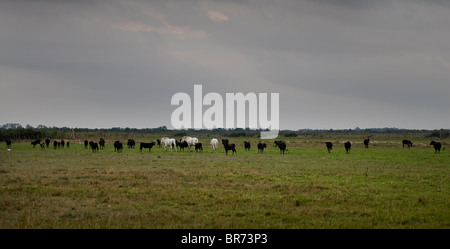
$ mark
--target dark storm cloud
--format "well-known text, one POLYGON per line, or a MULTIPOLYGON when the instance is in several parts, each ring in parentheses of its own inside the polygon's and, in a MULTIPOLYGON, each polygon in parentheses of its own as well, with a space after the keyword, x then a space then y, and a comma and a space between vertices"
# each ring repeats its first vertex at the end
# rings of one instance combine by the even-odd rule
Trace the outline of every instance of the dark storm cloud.
POLYGON ((450 119, 442 114, 450 104, 447 96, 450 91, 448 82, 450 65, 448 1, 333 1, 329 0, 309 1, 116 1, 1 1, 0 6, 0 70, 1 76, 0 109, 2 114, 0 124, 9 122, 86 127, 109 127, 116 126, 141 127, 170 126, 170 116, 174 108, 169 101, 175 92, 185 92, 192 95, 194 84, 204 84, 203 92, 280 92, 280 128, 341 128, 394 126, 409 128, 438 128, 450 126, 450 119))

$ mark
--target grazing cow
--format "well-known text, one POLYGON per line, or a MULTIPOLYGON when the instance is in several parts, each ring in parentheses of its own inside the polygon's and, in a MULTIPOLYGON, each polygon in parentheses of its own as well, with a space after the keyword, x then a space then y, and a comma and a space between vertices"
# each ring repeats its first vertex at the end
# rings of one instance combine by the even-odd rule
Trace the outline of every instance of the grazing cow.
POLYGON ((104 149, 105 147, 105 140, 102 138, 101 137, 99 143, 100 149, 104 149))
POLYGON ((441 143, 439 142, 432 141, 431 140, 430 145, 433 145, 435 150, 435 154, 438 153, 440 153, 441 147, 441 143))
POLYGON ((90 146, 92 150, 92 152, 95 152, 99 150, 99 148, 98 143, 96 143, 92 141, 90 141, 90 146))
POLYGON ((203 152, 202 143, 197 143, 193 146, 195 146, 195 151, 197 152, 201 151, 199 152, 203 152))
POLYGON ((6 146, 7 148, 11 148, 11 140, 7 139, 6 142, 6 146))
POLYGON ((66 141, 66 146, 68 149, 70 145, 70 141, 66 141))
POLYGON ((65 142, 66 141, 62 140, 61 140, 60 144, 61 142, 61 147, 64 148, 65 144, 65 142))
POLYGON ((284 155, 285 151, 289 151, 286 148, 286 143, 282 141, 274 141, 274 143, 280 150, 280 154, 283 153, 284 155))
POLYGON ((211 139, 211 140, 210 144, 213 152, 215 152, 217 148, 218 144, 218 140, 215 138, 211 139))
POLYGON ((180 147, 180 151, 183 150, 184 152, 184 148, 188 148, 189 147, 187 142, 185 141, 181 142, 175 141, 177 142, 179 147, 180 147))
POLYGON ((32 144, 34 149, 37 144, 40 144, 41 141, 42 140, 38 139, 36 140, 32 142, 31 141, 31 146, 32 144))
POLYGON ((265 147, 266 149, 266 143, 260 143, 262 142, 258 143, 257 148, 258 146, 258 153, 263 153, 264 149, 265 147))
POLYGON ((47 147, 48 149, 49 147, 50 141, 51 140, 47 138, 46 140, 45 138, 45 143, 47 147))
POLYGON ((140 151, 141 153, 143 148, 148 148, 150 153, 152 147, 155 146, 155 142, 146 143, 142 142, 140 144, 140 151))
POLYGON ((123 144, 119 141, 115 141, 114 144, 115 151, 120 152, 124 151, 123 150, 123 144))
POLYGON ((135 146, 135 140, 133 139, 128 139, 127 145, 128 147, 128 149, 132 149, 133 148, 134 150, 135 146))
POLYGON ((161 140, 157 139, 157 146, 160 147, 161 147, 161 140))
POLYGON ((344 143, 344 145, 347 155, 350 151, 351 147, 351 143, 348 141, 344 143))
POLYGON ((244 141, 244 146, 246 151, 249 151, 250 150, 251 146, 250 142, 248 142, 244 141))
POLYGON ((57 149, 58 143, 56 140, 53 142, 54 149, 57 149))
POLYGON ((365 149, 366 148, 368 148, 369 143, 370 139, 368 138, 364 140, 365 149))
POLYGON ((41 148, 41 149, 45 149, 45 144, 43 143, 39 143, 39 144, 41 148))
POLYGON ((228 139, 222 139, 222 143, 224 146, 224 148, 227 156, 229 150, 230 150, 234 153, 231 154, 237 154, 235 147, 235 146, 234 142, 233 144, 229 144, 229 143, 228 139))
POLYGON ((409 140, 403 140, 402 142, 403 148, 404 148, 406 144, 408 148, 409 148, 413 146, 413 143, 409 140))
POLYGON ((331 151, 333 146, 332 142, 325 142, 326 144, 327 149, 330 154, 331 151))
POLYGON ((85 150, 86 149, 88 148, 88 140, 85 140, 84 143, 85 150))

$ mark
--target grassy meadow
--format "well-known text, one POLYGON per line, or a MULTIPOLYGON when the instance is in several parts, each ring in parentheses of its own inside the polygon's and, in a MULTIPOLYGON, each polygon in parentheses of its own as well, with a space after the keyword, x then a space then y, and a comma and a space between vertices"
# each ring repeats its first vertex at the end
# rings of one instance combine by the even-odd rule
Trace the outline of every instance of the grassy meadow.
POLYGON ((262 155, 257 153, 257 138, 228 138, 237 145, 237 155, 225 155, 222 145, 214 154, 208 145, 210 138, 199 138, 204 145, 204 153, 166 151, 157 147, 139 153, 139 142, 155 140, 157 138, 136 138, 137 148, 129 149, 125 146, 122 153, 114 152, 113 139, 107 140, 106 148, 94 153, 75 140, 71 142, 70 148, 58 149, 33 147, 29 141, 14 142, 9 152, 3 144, 0 153, 0 228, 27 229, 62 228, 114 228, 187 229, 202 228, 218 229, 255 228, 294 229, 298 228, 361 229, 423 229, 450 228, 450 153, 448 142, 442 141, 444 149, 440 154, 435 154, 429 139, 414 142, 415 146, 410 149, 402 148, 401 140, 372 139, 369 148, 365 149, 361 138, 352 138, 352 151, 347 155, 342 144, 348 138, 283 138, 289 151, 282 156, 271 140, 267 142, 267 148, 262 155), (335 144, 330 155, 326 150, 324 142, 330 140, 335 144), (243 140, 251 140, 252 146, 251 151, 244 151, 243 140))

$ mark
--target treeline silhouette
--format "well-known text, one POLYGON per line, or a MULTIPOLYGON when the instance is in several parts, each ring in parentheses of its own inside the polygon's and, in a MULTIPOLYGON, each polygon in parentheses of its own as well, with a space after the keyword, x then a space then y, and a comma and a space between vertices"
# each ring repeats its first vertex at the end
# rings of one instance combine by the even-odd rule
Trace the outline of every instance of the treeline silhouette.
MULTIPOLYGON (((212 136, 229 137, 259 137, 261 131, 269 131, 267 130, 243 128, 227 129, 222 128, 214 129, 197 129, 175 130, 168 129, 164 126, 153 128, 123 128, 119 127, 107 128, 90 128, 48 127, 40 125, 37 129, 27 125, 25 128, 19 125, 13 125, 7 124, 0 127, 0 141, 11 140, 54 139, 80 139, 104 137, 115 137, 124 139, 138 137, 154 137, 167 136, 179 138, 186 135, 193 136, 208 137, 212 136)), ((337 136, 344 135, 386 134, 409 135, 413 134, 418 135, 423 135, 423 137, 432 137, 444 139, 449 137, 449 131, 444 129, 436 130, 428 130, 424 129, 418 130, 391 128, 374 128, 362 129, 358 128, 352 129, 327 130, 319 129, 281 130, 279 133, 279 137, 293 138, 303 136, 309 136, 313 137, 333 135, 337 136)))

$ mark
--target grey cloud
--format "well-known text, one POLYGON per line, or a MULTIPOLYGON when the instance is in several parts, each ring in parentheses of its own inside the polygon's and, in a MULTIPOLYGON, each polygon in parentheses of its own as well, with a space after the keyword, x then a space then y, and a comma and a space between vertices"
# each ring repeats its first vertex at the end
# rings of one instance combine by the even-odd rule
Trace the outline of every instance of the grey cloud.
POLYGON ((442 1, 322 1, 315 1, 161 1, 70 1, 61 3, 57 1, 4 1, 0 3, 0 71, 3 76, 0 97, 0 124, 17 121, 33 124, 104 127, 120 126, 141 127, 170 126, 170 114, 175 108, 169 104, 171 96, 178 91, 192 94, 194 84, 203 84, 204 92, 280 92, 281 128, 344 128, 384 126, 393 126, 413 128, 441 128, 450 126, 450 120, 441 114, 450 103, 447 97, 449 92, 450 50, 447 44, 450 35, 447 3, 442 1), (226 22, 213 22, 208 18, 207 11, 217 11, 229 17, 226 22))

